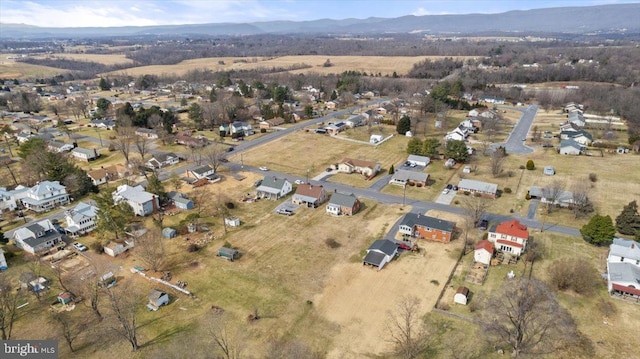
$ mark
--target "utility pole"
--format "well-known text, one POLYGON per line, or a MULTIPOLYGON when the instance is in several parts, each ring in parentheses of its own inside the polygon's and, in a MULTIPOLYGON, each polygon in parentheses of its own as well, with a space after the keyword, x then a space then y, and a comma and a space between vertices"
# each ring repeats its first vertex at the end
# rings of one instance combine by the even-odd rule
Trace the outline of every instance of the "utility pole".
POLYGON ((402 206, 403 210, 405 205, 406 199, 406 182, 403 187, 403 208, 402 206))
POLYGON ((309 181, 309 176, 310 170, 311 169, 307 168, 306 173, 306 182, 308 185, 309 181))
POLYGON ((243 153, 241 153, 241 169, 245 168, 244 167, 243 160, 243 153))

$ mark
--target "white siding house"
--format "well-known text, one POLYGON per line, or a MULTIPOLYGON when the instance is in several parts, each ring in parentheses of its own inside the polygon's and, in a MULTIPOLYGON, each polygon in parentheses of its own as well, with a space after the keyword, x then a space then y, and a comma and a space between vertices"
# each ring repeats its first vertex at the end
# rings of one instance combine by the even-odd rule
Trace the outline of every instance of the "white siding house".
POLYGON ((126 185, 121 185, 111 194, 115 204, 117 204, 122 201, 126 201, 132 208, 134 213, 139 216, 145 216, 154 212, 158 208, 159 204, 157 196, 147 192, 140 185, 133 187, 126 185))
POLYGON ((85 202, 80 202, 71 210, 65 212, 65 218, 67 226, 66 231, 73 236, 78 236, 89 232, 95 229, 98 211, 97 207, 85 202))
POLYGON ((69 197, 66 191, 66 187, 60 184, 59 181, 43 181, 25 191, 20 193, 21 201, 25 208, 38 212, 43 212, 51 210, 59 206, 69 203, 69 197))

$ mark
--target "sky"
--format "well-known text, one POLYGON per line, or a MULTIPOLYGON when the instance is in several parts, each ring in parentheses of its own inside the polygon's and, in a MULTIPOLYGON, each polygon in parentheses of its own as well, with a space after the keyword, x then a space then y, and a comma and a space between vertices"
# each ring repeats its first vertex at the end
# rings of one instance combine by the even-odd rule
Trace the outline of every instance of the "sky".
POLYGON ((300 21, 330 18, 334 19, 379 17, 390 18, 408 15, 429 15, 483 13, 498 13, 514 10, 525 10, 538 8, 601 5, 623 3, 638 3, 640 0, 366 0, 188 0, 0 0, 0 23, 24 24, 45 27, 105 27, 191 24, 232 22, 237 23, 281 20, 300 21))

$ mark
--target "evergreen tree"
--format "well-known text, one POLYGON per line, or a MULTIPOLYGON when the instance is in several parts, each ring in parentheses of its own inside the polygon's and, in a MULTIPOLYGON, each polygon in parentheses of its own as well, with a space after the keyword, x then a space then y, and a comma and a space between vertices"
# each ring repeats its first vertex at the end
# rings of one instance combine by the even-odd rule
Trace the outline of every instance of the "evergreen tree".
POLYGON ((532 161, 531 159, 527 161, 526 165, 526 169, 530 171, 535 169, 535 165, 533 159, 532 161))
POLYGON ((638 211, 638 206, 635 200, 626 205, 623 209, 621 213, 616 218, 616 228, 619 233, 627 235, 637 235, 638 232, 640 232, 640 215, 638 211))
POLYGON ((465 142, 461 140, 451 140, 447 141, 445 149, 445 155, 449 158, 453 158, 457 162, 464 162, 468 159, 469 153, 468 155, 468 150, 465 142))
POLYGON ((610 216, 602 216, 597 214, 590 218, 592 219, 579 230, 584 240, 592 244, 599 246, 606 246, 611 244, 616 231, 616 229, 610 216))
POLYGON ((196 103, 193 103, 189 108, 188 115, 189 119, 194 122, 195 125, 198 130, 202 130, 203 128, 203 117, 202 110, 200 105, 196 103))
POLYGON ((431 157, 435 157, 439 155, 439 151, 440 143, 438 139, 432 138, 427 138, 423 141, 422 148, 422 155, 425 156, 431 157))
POLYGON ((122 201, 115 205, 114 204, 112 196, 113 189, 104 189, 95 199, 98 209, 96 230, 101 237, 111 239, 113 238, 118 239, 124 232, 124 228, 134 219, 134 213, 132 208, 126 201, 122 201))
POLYGON ((389 169, 388 173, 391 175, 395 173, 394 167, 392 164, 389 169))
POLYGON ((213 103, 217 101, 217 96, 216 89, 214 88, 212 88, 209 94, 209 100, 212 104, 213 103))
POLYGON ((422 151, 423 144, 422 141, 415 137, 412 137, 409 141, 407 145, 407 153, 410 154, 417 155, 421 155, 422 151))
POLYGON ((146 191, 157 195, 161 203, 167 201, 167 193, 162 183, 156 174, 154 174, 149 177, 147 186, 146 191))
POLYGON ((398 122, 396 129, 399 135, 406 135, 406 132, 410 131, 411 123, 409 116, 403 115, 398 122))
POLYGON ((101 77, 99 83, 99 88, 103 91, 110 90, 110 86, 107 80, 101 77))

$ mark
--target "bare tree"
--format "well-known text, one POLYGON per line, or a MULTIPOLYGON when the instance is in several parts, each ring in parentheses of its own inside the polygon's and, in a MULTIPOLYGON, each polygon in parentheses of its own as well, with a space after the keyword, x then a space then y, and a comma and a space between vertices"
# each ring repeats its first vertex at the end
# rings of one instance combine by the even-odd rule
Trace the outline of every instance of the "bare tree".
POLYGON ((394 345, 395 354, 403 358, 416 358, 427 349, 426 332, 421 320, 421 316, 419 312, 420 306, 420 299, 414 296, 403 296, 396 304, 395 310, 387 312, 387 329, 389 333, 391 341, 394 345))
POLYGON ((162 237, 158 228, 149 229, 149 230, 141 236, 136 238, 135 243, 135 253, 137 258, 153 271, 160 271, 166 263, 166 253, 162 237))
POLYGON ((137 135, 134 134, 134 141, 133 141, 138 153, 139 153, 141 158, 141 162, 144 163, 145 161, 145 157, 148 153, 150 148, 149 148, 152 141, 146 137, 137 135))
POLYGON ((133 351, 137 350, 139 346, 137 336, 137 320, 136 307, 140 299, 133 287, 127 283, 118 283, 120 285, 105 289, 109 300, 115 321, 111 326, 111 329, 130 343, 133 351))
POLYGON ((51 321, 55 324, 68 346, 71 352, 75 352, 75 348, 73 347, 73 343, 82 333, 87 327, 87 323, 85 322, 74 320, 68 312, 61 312, 59 313, 53 313, 51 317, 51 321))
POLYGON ((561 197, 564 192, 565 184, 562 180, 554 180, 551 184, 543 188, 543 195, 546 200, 547 204, 547 213, 551 213, 553 206, 559 205, 559 201, 561 197))
POLYGON ((470 219, 472 224, 474 225, 478 223, 486 213, 490 203, 489 200, 483 197, 469 196, 465 196, 462 201, 462 206, 464 210, 465 216, 470 219))
POLYGON ((204 156, 207 162, 214 170, 216 173, 218 169, 223 162, 224 156, 226 150, 225 146, 217 142, 215 142, 204 148, 204 156))
POLYGON ((101 292, 101 275, 97 272, 93 275, 83 279, 82 293, 84 297, 88 299, 88 304, 91 309, 99 321, 102 321, 103 317, 99 309, 100 296, 101 292))
POLYGON ((499 176, 499 175, 503 173, 504 161, 505 163, 506 156, 504 151, 499 149, 494 150, 496 151, 491 152, 490 156, 491 164, 491 171, 494 178, 499 176))
POLYGON ((213 345, 216 349, 217 352, 222 354, 223 358, 230 359, 238 359, 242 357, 242 353, 244 350, 244 331, 240 328, 231 324, 231 321, 227 313, 214 313, 209 323, 208 333, 213 345))
POLYGON ((127 164, 130 162, 130 157, 131 145, 133 144, 135 136, 135 130, 132 126, 128 125, 117 126, 117 134, 116 139, 112 142, 114 145, 123 155, 127 164))
POLYGON ((559 347, 575 340, 577 336, 575 323, 567 311, 560 306, 552 292, 540 281, 533 279, 521 279, 517 281, 505 281, 501 289, 494 292, 487 300, 483 313, 481 325, 484 334, 489 343, 496 346, 508 346, 512 351, 514 358, 522 354, 538 354, 551 353, 559 347))
POLYGON ((7 281, 5 277, 0 280, 0 331, 2 336, 2 340, 7 340, 11 339, 13 326, 17 318, 17 308, 19 300, 21 296, 21 292, 19 288, 13 288, 7 281))
POLYGON ((586 181, 577 181, 572 187, 572 210, 576 219, 584 216, 594 211, 593 205, 589 199, 588 195, 590 191, 590 187, 586 181))

